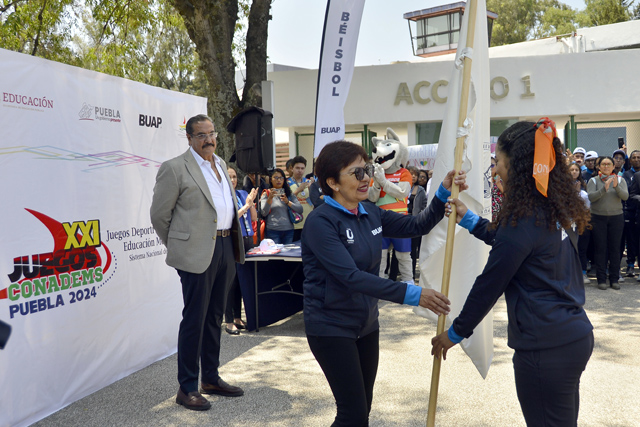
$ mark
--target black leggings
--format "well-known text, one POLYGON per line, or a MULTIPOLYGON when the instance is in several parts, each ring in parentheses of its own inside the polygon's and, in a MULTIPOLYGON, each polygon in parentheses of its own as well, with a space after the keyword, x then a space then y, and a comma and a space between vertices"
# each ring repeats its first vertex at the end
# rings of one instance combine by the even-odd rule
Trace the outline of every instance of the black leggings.
POLYGON ((622 214, 611 216, 604 216, 592 214, 591 217, 592 231, 592 235, 595 245, 595 254, 594 254, 597 271, 597 284, 606 283, 607 275, 606 270, 608 266, 609 284, 618 283, 620 274, 620 246, 624 225, 624 219, 622 214))
POLYGON ((418 237, 415 237, 411 239, 411 252, 413 278, 415 282, 415 275, 417 260, 418 260, 420 251, 421 245, 422 236, 418 237))
POLYGON ((595 340, 591 331, 587 336, 576 341, 559 347, 544 350, 530 351, 516 350, 513 357, 516 387, 518 398, 528 427, 568 427, 577 426, 577 421, 579 409, 579 388, 580 378, 592 353, 595 340))
POLYGON ((227 300, 225 310, 225 323, 234 323, 234 318, 241 318, 241 309, 242 299, 241 290, 237 274, 236 274, 228 292, 227 300))
POLYGON ((591 240, 591 229, 585 229, 582 234, 578 236, 578 249, 581 266, 583 272, 587 272, 588 260, 588 250, 589 244, 591 240))
POLYGON ((307 336, 308 343, 313 354, 324 373, 328 381, 337 404, 337 414, 332 426, 348 426, 355 427, 368 426, 368 420, 373 394, 373 389, 377 372, 379 353, 379 331, 377 330, 363 337, 356 339, 341 337, 307 336))

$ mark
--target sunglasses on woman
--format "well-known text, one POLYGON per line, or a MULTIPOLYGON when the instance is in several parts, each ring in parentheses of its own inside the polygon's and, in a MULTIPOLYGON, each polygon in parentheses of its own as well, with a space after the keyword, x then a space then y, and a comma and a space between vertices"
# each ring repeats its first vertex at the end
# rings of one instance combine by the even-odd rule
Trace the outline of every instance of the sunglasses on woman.
POLYGON ((364 167, 358 167, 354 168, 351 172, 345 173, 345 175, 349 175, 353 174, 358 181, 362 181, 364 178, 365 174, 369 177, 373 177, 374 169, 374 165, 370 163, 366 163, 364 167))

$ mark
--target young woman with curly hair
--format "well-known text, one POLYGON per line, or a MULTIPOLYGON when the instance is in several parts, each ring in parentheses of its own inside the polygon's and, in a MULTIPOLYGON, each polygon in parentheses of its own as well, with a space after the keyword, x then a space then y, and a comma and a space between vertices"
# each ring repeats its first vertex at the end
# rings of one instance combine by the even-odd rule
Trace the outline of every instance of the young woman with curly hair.
POLYGON ((508 345, 515 350, 513 361, 517 394, 527 426, 576 426, 579 406, 579 382, 593 349, 593 328, 583 308, 585 297, 582 273, 573 223, 580 234, 589 223, 589 214, 576 188, 565 163, 553 122, 547 119, 537 123, 519 122, 507 129, 499 138, 496 151, 497 172, 504 182, 505 199, 496 221, 491 223, 470 211, 458 200, 453 200, 460 225, 492 247, 485 269, 477 278, 462 310, 449 329, 432 339, 432 354, 446 358, 447 350, 470 335, 504 292, 508 311, 508 345))

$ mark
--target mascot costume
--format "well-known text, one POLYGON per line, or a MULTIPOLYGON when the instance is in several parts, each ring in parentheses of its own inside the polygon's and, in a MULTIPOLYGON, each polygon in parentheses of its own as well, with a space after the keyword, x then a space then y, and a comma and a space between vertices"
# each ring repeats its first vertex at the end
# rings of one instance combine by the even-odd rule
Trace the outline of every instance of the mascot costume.
MULTIPOLYGON (((387 128, 386 139, 373 138, 372 158, 375 168, 374 175, 369 190, 369 200, 376 203, 380 208, 407 215, 408 197, 410 193, 412 184, 412 177, 409 171, 402 166, 407 164, 409 153, 408 148, 400 142, 398 137, 391 128, 387 128)), ((380 271, 380 277, 386 277, 384 272, 387 265, 387 256, 390 245, 394 247, 398 263, 399 272, 403 280, 413 283, 413 276, 411 254, 411 238, 383 238, 380 271)))

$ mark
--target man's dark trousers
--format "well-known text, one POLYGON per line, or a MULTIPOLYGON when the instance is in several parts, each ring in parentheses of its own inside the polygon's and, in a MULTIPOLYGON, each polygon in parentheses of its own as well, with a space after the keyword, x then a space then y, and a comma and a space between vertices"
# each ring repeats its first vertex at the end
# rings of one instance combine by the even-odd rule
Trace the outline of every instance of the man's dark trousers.
POLYGON ((236 273, 232 237, 216 237, 215 249, 211 263, 205 272, 200 274, 177 270, 181 278, 184 306, 182 313, 183 319, 180 324, 178 342, 178 380, 182 391, 186 394, 198 390, 199 358, 202 368, 202 381, 211 384, 217 384, 222 320, 229 286, 236 273))

